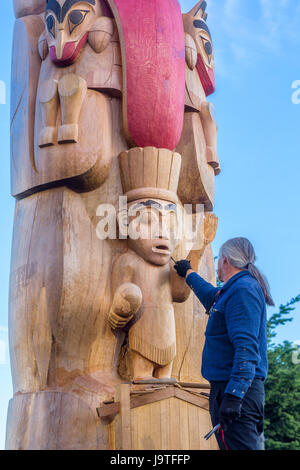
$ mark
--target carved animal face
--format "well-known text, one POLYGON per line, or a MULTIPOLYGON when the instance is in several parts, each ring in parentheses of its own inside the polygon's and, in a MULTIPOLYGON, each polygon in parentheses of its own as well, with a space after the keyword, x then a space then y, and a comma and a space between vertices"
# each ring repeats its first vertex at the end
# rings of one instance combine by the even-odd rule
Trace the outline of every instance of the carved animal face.
POLYGON ((188 13, 183 15, 183 20, 185 32, 189 34, 193 39, 195 43, 198 55, 196 67, 205 92, 207 96, 211 94, 215 91, 214 57, 213 50, 212 40, 210 32, 206 22, 207 18, 207 14, 205 12, 207 5, 206 1, 201 1, 188 13))
POLYGON ((176 247, 177 211, 177 206, 167 201, 157 199, 153 200, 141 200, 130 203, 128 208, 129 224, 129 247, 145 260, 153 264, 162 266, 168 264, 172 254, 176 247), (136 232, 140 238, 134 240, 136 232))
POLYGON ((64 66, 72 64, 76 59, 79 53, 84 46, 87 40, 89 30, 97 17, 102 13, 100 3, 96 0, 48 0, 45 14, 46 34, 51 60, 58 66, 64 66))

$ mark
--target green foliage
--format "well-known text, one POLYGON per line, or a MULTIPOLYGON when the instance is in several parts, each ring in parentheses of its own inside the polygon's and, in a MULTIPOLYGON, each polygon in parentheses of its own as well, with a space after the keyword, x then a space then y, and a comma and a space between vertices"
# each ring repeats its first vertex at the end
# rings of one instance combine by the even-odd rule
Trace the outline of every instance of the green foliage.
POLYGON ((273 314, 268 321, 268 348, 269 372, 266 384, 265 426, 266 450, 300 450, 300 365, 293 358, 300 358, 293 344, 287 341, 282 344, 277 345, 271 342, 276 336, 276 328, 294 320, 290 315, 295 308, 295 304, 300 302, 300 295, 285 305, 281 305, 278 313, 273 314))

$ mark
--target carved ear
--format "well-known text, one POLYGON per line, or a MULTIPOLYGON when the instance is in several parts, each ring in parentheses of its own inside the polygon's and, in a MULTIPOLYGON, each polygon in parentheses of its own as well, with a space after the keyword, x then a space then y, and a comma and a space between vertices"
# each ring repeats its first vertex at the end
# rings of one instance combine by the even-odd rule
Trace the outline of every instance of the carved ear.
POLYGON ((196 19, 203 19, 205 22, 207 18, 207 13, 205 12, 207 7, 207 2, 203 0, 200 0, 190 11, 188 14, 192 16, 196 19))

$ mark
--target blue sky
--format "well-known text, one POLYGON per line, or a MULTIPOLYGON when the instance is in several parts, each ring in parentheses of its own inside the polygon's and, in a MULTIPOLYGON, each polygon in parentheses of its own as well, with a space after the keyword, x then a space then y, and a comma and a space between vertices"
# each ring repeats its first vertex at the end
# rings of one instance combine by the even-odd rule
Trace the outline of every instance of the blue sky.
MULTIPOLYGON (((292 95, 295 91, 292 87, 293 82, 300 79, 299 53, 300 47, 300 0, 208 0, 208 21, 214 41, 217 91, 210 99, 215 105, 219 128, 219 155, 222 166, 222 173, 217 179, 215 212, 219 218, 219 227, 214 246, 216 255, 221 244, 231 237, 244 236, 250 239, 255 246, 258 259, 257 264, 268 277, 276 304, 285 303, 300 292, 299 257, 300 221, 299 213, 300 173, 300 105, 293 104, 292 95)), ((6 84, 6 104, 0 104, 0 133, 1 145, 0 176, 1 180, 0 189, 1 226, 0 237, 0 391, 0 448, 4 447, 5 421, 8 401, 12 394, 7 343, 7 310, 8 284, 14 205, 10 192, 9 130, 10 59, 13 25, 12 2, 3 2, 0 33, 0 80, 6 84)), ((297 306, 294 323, 279 329, 277 340, 300 341, 300 306, 297 306)), ((195 4, 196 0, 181 0, 182 11, 186 12, 195 4)), ((0 103, 3 102, 0 83, 0 103)))

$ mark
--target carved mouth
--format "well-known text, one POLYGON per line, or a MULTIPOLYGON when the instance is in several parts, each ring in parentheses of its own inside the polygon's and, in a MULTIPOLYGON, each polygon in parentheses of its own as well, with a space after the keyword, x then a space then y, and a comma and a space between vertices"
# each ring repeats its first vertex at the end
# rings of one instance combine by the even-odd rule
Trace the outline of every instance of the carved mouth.
POLYGON ((171 252, 168 245, 162 244, 161 244, 152 248, 152 251, 155 253, 157 253, 165 255, 171 255, 171 252))

